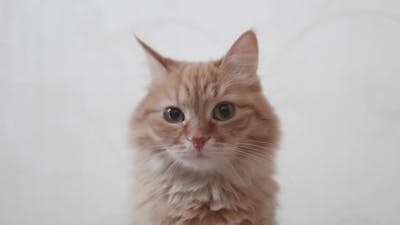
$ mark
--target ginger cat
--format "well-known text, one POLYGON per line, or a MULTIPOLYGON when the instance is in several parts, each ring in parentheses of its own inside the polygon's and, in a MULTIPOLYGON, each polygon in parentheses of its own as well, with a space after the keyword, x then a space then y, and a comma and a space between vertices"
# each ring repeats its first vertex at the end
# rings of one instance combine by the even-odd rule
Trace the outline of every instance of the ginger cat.
POLYGON ((271 106, 263 95, 261 84, 257 75, 258 59, 258 47, 256 34, 250 30, 241 35, 226 54, 218 60, 205 62, 184 62, 167 58, 158 53, 141 40, 137 39, 147 54, 152 78, 147 94, 134 111, 131 123, 131 137, 135 152, 135 202, 134 225, 276 225, 275 212, 277 185, 272 176, 274 172, 274 157, 279 139, 278 120, 271 106))

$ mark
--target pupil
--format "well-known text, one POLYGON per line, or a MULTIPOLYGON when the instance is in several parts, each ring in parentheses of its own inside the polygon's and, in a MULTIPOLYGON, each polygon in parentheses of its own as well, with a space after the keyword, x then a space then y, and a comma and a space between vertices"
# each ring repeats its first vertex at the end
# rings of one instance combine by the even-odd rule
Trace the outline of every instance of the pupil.
POLYGON ((175 109, 171 109, 170 114, 171 118, 175 120, 179 118, 180 112, 179 111, 175 109))
POLYGON ((229 115, 229 109, 227 105, 221 105, 220 110, 221 115, 224 117, 230 116, 229 115))

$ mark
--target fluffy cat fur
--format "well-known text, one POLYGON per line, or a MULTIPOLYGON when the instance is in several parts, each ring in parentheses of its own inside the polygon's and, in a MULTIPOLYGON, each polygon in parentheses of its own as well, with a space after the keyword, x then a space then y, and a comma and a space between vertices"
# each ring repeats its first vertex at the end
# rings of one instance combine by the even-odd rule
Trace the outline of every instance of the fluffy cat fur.
POLYGON ((240 36, 225 56, 218 60, 206 62, 183 62, 164 57, 151 48, 141 40, 137 39, 147 55, 152 78, 147 94, 134 111, 131 123, 131 137, 135 152, 134 162, 135 174, 135 198, 134 225, 276 225, 275 212, 277 185, 272 176, 274 172, 274 153, 279 139, 278 120, 272 108, 262 93, 261 85, 256 73, 258 64, 258 45, 255 33, 250 30, 240 36), (219 121, 213 118, 213 109, 219 102, 231 102, 235 108, 234 117, 225 121, 219 121), (164 109, 171 106, 178 107, 184 114, 184 121, 177 123, 170 123, 163 118, 164 109), (196 136, 206 136, 210 138, 200 151, 196 150, 189 139, 196 136))

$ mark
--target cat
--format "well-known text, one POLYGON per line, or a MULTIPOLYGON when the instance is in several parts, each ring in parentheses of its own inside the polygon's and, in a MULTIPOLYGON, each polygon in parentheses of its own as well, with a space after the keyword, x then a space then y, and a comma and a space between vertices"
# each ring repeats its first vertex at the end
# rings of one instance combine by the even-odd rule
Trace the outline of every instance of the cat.
POLYGON ((258 46, 256 34, 253 30, 248 30, 239 37, 224 56, 217 60, 205 62, 187 62, 174 60, 161 55, 136 36, 148 59, 151 79, 147 94, 134 111, 131 122, 131 137, 135 154, 134 160, 135 192, 134 225, 276 225, 275 213, 277 185, 273 178, 274 170, 274 157, 279 141, 279 122, 274 110, 263 95, 260 81, 257 75, 258 59, 258 46))

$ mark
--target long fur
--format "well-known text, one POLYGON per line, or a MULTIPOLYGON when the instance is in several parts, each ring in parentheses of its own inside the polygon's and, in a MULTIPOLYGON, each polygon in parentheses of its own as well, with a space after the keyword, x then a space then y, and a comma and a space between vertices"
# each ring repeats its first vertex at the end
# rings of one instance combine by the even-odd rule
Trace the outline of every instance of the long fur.
POLYGON ((131 137, 135 152, 135 204, 134 225, 275 225, 275 212, 277 185, 272 176, 274 172, 274 157, 279 137, 278 120, 271 106, 263 95, 260 82, 256 74, 258 61, 258 49, 256 36, 253 31, 246 31, 233 45, 226 55, 220 60, 199 63, 174 61, 163 57, 140 40, 151 61, 151 71, 158 74, 154 75, 147 94, 137 107, 133 115, 131 125, 131 137), (205 134, 211 137, 202 151, 206 159, 187 159, 183 156, 191 155, 193 150, 186 139, 193 134, 205 134), (217 121, 212 118, 212 110, 222 100, 235 104, 235 116, 228 121, 217 121), (177 124, 168 123, 163 117, 163 110, 169 106, 177 106, 185 113, 185 121, 177 124))

